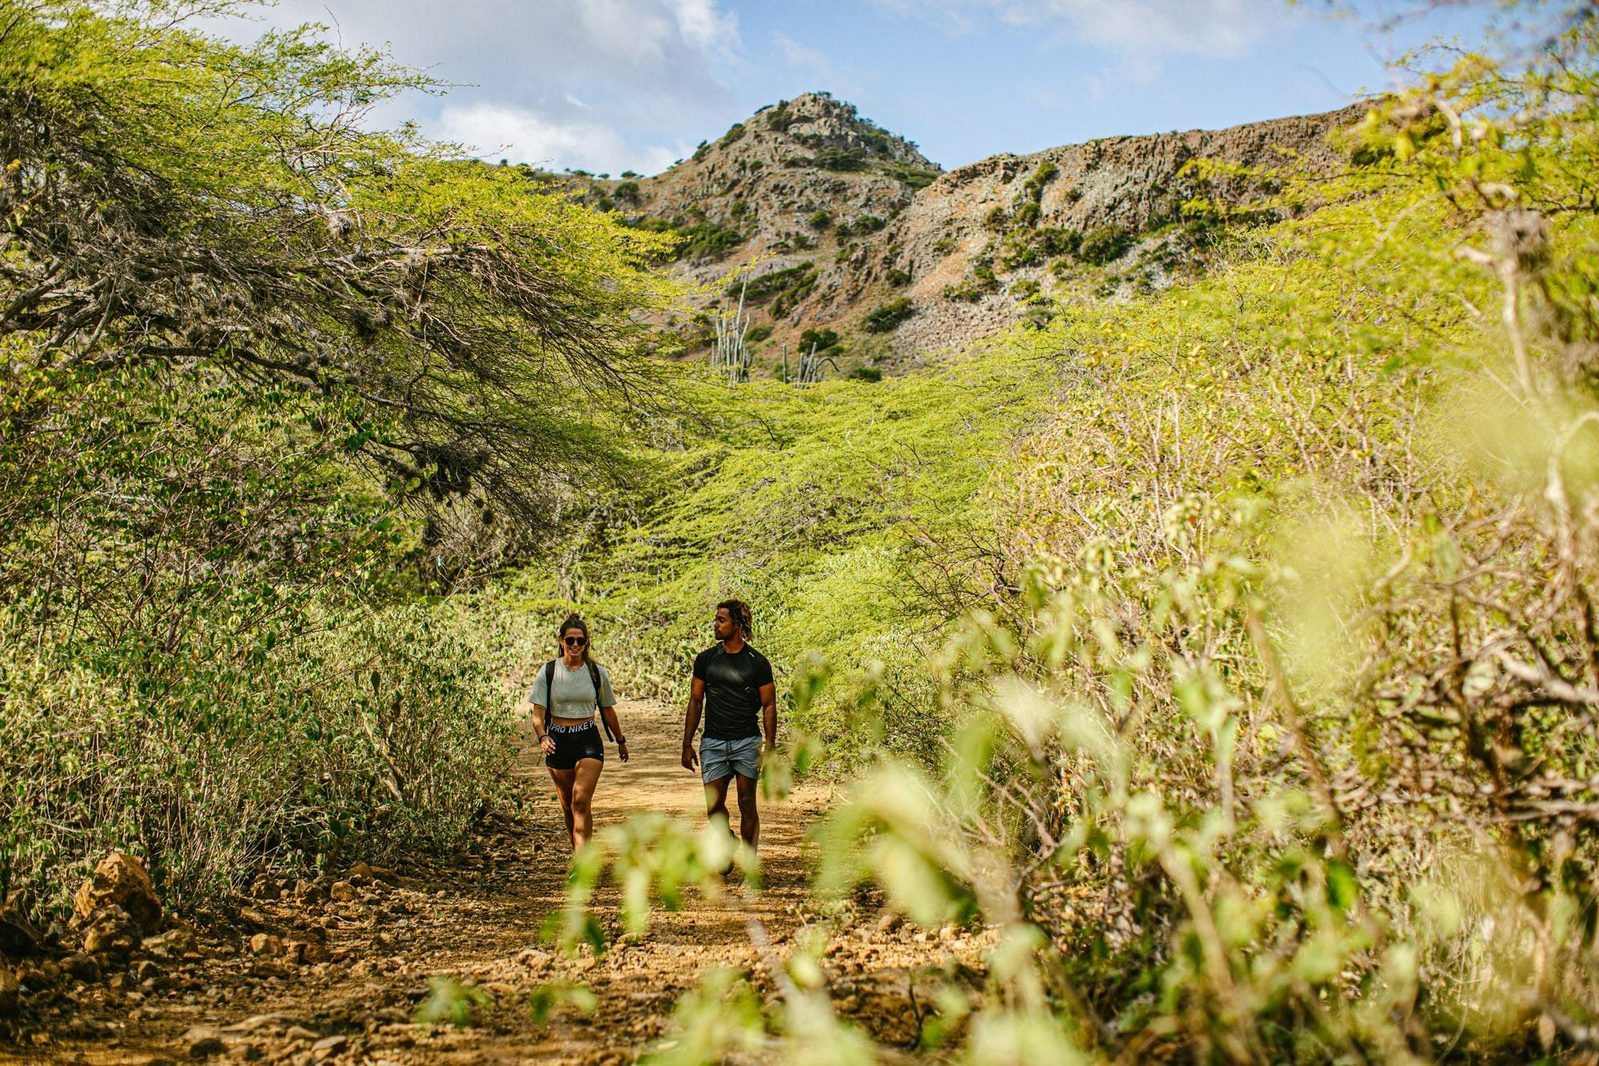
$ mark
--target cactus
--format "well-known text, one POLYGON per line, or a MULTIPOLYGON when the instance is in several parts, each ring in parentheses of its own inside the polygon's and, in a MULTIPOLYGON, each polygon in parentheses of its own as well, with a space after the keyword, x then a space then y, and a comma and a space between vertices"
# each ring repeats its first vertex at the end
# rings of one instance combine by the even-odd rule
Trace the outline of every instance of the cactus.
MULTIPOLYGON (((836 372, 839 368, 832 358, 824 355, 818 356, 817 344, 813 342, 808 353, 801 353, 794 382, 800 386, 821 381, 821 370, 824 363, 831 366, 836 372)), ((786 373, 786 349, 785 351, 785 375, 786 373)))
POLYGON ((730 385, 748 380, 751 354, 746 343, 750 322, 745 310, 745 298, 748 282, 747 277, 741 287, 737 307, 730 317, 726 310, 719 312, 714 322, 715 336, 712 352, 711 365, 714 370, 726 374, 730 385))

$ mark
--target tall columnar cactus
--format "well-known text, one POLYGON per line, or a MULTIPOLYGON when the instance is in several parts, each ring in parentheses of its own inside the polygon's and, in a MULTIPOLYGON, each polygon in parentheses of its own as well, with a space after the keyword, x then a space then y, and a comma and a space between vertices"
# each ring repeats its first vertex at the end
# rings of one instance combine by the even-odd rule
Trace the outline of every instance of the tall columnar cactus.
POLYGON ((730 317, 726 310, 719 312, 714 322, 715 334, 711 363, 713 370, 726 374, 729 383, 734 384, 749 380, 750 353, 746 341, 750 322, 745 310, 745 294, 748 282, 747 277, 741 287, 737 307, 730 317))

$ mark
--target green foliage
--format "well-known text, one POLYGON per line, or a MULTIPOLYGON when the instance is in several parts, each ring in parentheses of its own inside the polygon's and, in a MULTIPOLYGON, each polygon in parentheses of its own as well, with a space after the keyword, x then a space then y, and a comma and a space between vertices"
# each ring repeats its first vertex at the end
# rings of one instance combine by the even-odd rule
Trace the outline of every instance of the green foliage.
POLYGON ((745 241, 747 236, 741 231, 714 222, 702 221, 685 226, 677 225, 672 229, 681 239, 675 250, 677 258, 693 260, 713 259, 722 257, 745 241))
POLYGON ((832 218, 829 212, 823 209, 819 209, 807 218, 807 224, 812 228, 818 230, 824 230, 828 228, 832 225, 832 218))
MULTIPOLYGON (((924 926, 982 921, 997 939, 976 979, 948 981, 936 994, 955 1061, 1575 1061, 1587 1055, 1599 1006, 1599 958, 1592 948, 1599 864, 1599 748, 1590 725, 1599 687, 1592 584, 1599 568, 1598 212, 1586 192, 1599 165, 1599 24, 1579 11, 1511 65, 1473 56, 1375 111, 1350 145, 1361 161, 1338 180, 1284 181, 1276 208, 1306 208, 1300 221, 1247 235, 1217 276, 1112 306, 1083 302, 1036 340, 1030 374, 1049 368, 1050 411, 988 441, 984 485, 965 498, 967 536, 992 521, 1000 543, 973 564, 987 590, 957 580, 954 601, 980 607, 923 673, 861 662, 852 645, 871 632, 867 569, 793 590, 777 629, 824 617, 853 589, 844 659, 807 665, 794 684, 795 714, 839 747, 847 720, 872 749, 916 731, 894 708, 917 675, 934 757, 885 760, 863 777, 821 836, 819 888, 846 894, 871 881, 895 909, 924 926)), ((725 977, 684 1003, 683 1031, 709 1059, 808 1035, 818 1055, 870 1055, 820 1012, 811 1023, 708 1007, 738 986, 725 977)), ((897 572, 932 594, 955 554, 946 538, 937 554, 897 572)), ((723 559, 728 570, 749 566, 748 537, 730 537, 723 559)), ((795 977, 785 1011, 815 988, 795 977)))
POLYGON ((887 224, 886 220, 876 215, 867 214, 858 217, 838 227, 838 232, 841 237, 861 236, 882 230, 887 224))
MULTIPOLYGON (((676 700, 684 696, 690 658, 707 644, 706 623, 718 599, 742 594, 756 607, 756 644, 775 662, 784 692, 815 656, 825 656, 837 680, 817 703, 795 693, 784 696, 786 721, 816 735, 836 768, 884 748, 932 759, 942 721, 920 665, 938 644, 941 625, 973 586, 982 587, 992 545, 980 496, 994 458, 1017 424, 1038 407, 1030 377, 1045 349, 1036 335, 1011 339, 946 368, 878 381, 828 380, 799 391, 761 380, 735 392, 708 388, 693 398, 706 415, 667 437, 677 443, 653 495, 628 502, 632 520, 618 523, 609 542, 579 535, 562 550, 568 565, 587 576, 576 599, 595 622, 604 656, 624 686, 676 700), (942 555, 951 552, 937 576, 922 572, 922 560, 942 555), (875 710, 865 718, 852 708, 862 698, 875 710), (926 448, 927 441, 953 442, 948 447, 926 448)), ((550 574, 530 568, 504 594, 509 605, 548 616, 560 610, 565 599, 550 574)), ((828 347, 837 339, 824 331, 812 338, 828 347)))
MULTIPOLYGON (((139 629, 120 642, 79 637, 43 655, 12 660, 0 675, 5 714, 0 720, 0 772, 14 801, 0 825, 0 887, 33 889, 46 911, 64 907, 92 864, 114 846, 144 854, 167 900, 183 908, 235 891, 264 865, 287 873, 357 855, 376 861, 416 848, 446 850, 462 838, 483 803, 500 796, 510 752, 509 701, 467 624, 423 606, 394 608, 328 632, 326 620, 280 605, 270 627, 241 626, 241 617, 266 610, 259 593, 241 587, 219 602, 169 609, 164 619, 180 640, 165 650, 139 629)), ((0 634, 13 649, 20 634, 13 614, 0 634)))
POLYGON ((753 343, 761 341, 770 337, 774 330, 773 324, 769 323, 761 323, 750 327, 745 336, 748 342, 753 343))
POLYGON ((1044 187, 1058 175, 1059 169, 1057 165, 1051 161, 1043 160, 1024 184, 1024 194, 1035 206, 1041 200, 1044 187))
POLYGON ((430 981, 428 994, 415 1013, 414 1021, 419 1024, 428 1025, 445 1023, 458 1028, 471 1026, 476 1010, 489 1005, 491 999, 483 990, 469 983, 461 982, 447 976, 437 976, 430 981))
POLYGON ((30 888, 43 911, 58 913, 82 872, 112 846, 143 854, 168 900, 184 909, 226 894, 266 865, 290 872, 350 855, 452 847, 505 781, 506 698, 473 633, 448 610, 419 599, 532 547, 552 527, 564 477, 614 485, 630 470, 609 428, 631 409, 621 396, 652 387, 639 311, 669 307, 671 290, 645 267, 668 243, 615 225, 524 169, 456 161, 405 134, 368 133, 367 108, 421 80, 372 53, 345 53, 300 30, 270 34, 249 47, 224 44, 185 30, 169 6, 48 3, 9 8, 0 50, 1 203, 9 224, 0 297, 0 691, 0 894, 30 888))
POLYGON ((1121 226, 1109 225, 1094 229, 1083 235, 1076 252, 1077 257, 1085 262, 1096 265, 1104 265, 1121 257, 1131 247, 1135 237, 1121 226))
POLYGON ((814 347, 818 353, 836 354, 842 350, 842 342, 840 336, 833 330, 829 328, 810 328, 801 333, 798 343, 800 348, 807 351, 814 347))
POLYGON ((875 308, 866 315, 863 324, 867 332, 876 333, 891 332, 916 313, 915 309, 908 297, 898 297, 875 308))

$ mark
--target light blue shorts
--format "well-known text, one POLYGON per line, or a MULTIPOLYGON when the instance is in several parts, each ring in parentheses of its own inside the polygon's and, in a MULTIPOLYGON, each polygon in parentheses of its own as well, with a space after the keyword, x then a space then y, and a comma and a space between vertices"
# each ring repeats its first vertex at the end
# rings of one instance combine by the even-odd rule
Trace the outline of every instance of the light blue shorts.
POLYGON ((758 736, 730 740, 702 738, 700 756, 703 783, 709 784, 738 774, 751 779, 758 779, 762 738, 758 736))

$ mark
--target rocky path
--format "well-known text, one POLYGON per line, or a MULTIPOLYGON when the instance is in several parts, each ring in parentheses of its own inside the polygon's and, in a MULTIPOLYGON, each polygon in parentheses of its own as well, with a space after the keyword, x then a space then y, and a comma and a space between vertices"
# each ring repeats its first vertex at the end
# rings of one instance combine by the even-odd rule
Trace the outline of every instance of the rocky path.
MULTIPOLYGON (((541 762, 526 744, 514 768, 529 808, 525 819, 488 825, 467 855, 449 864, 401 868, 395 885, 362 872, 332 887, 332 899, 314 887, 280 894, 270 885, 245 909, 242 929, 224 938, 177 945, 173 958, 136 960, 125 975, 61 975, 58 1002, 42 1011, 46 1026, 26 1036, 24 1048, 0 1046, 0 1062, 159 1063, 211 1058, 272 1062, 492 1063, 497 1062, 630 1062, 667 1028, 674 1001, 709 964, 748 967, 756 962, 746 923, 758 918, 776 943, 788 939, 800 919, 808 871, 804 834, 824 804, 815 786, 763 810, 762 857, 768 883, 757 896, 734 889, 718 901, 691 892, 681 912, 657 912, 649 935, 600 956, 568 960, 552 953, 540 931, 562 900, 567 853, 561 819, 541 762), (471 987, 455 1001, 470 1014, 470 1025, 424 1024, 413 1020, 437 977, 471 987), (587 987, 598 999, 592 1012, 562 1001, 539 1023, 529 1005, 539 989, 568 984, 587 987)), ((681 713, 661 704, 633 701, 619 707, 635 754, 626 766, 610 755, 596 801, 597 829, 646 810, 703 818, 703 798, 695 778, 678 764, 681 713)), ((614 928, 616 894, 607 887, 598 897, 600 921, 614 928)))

